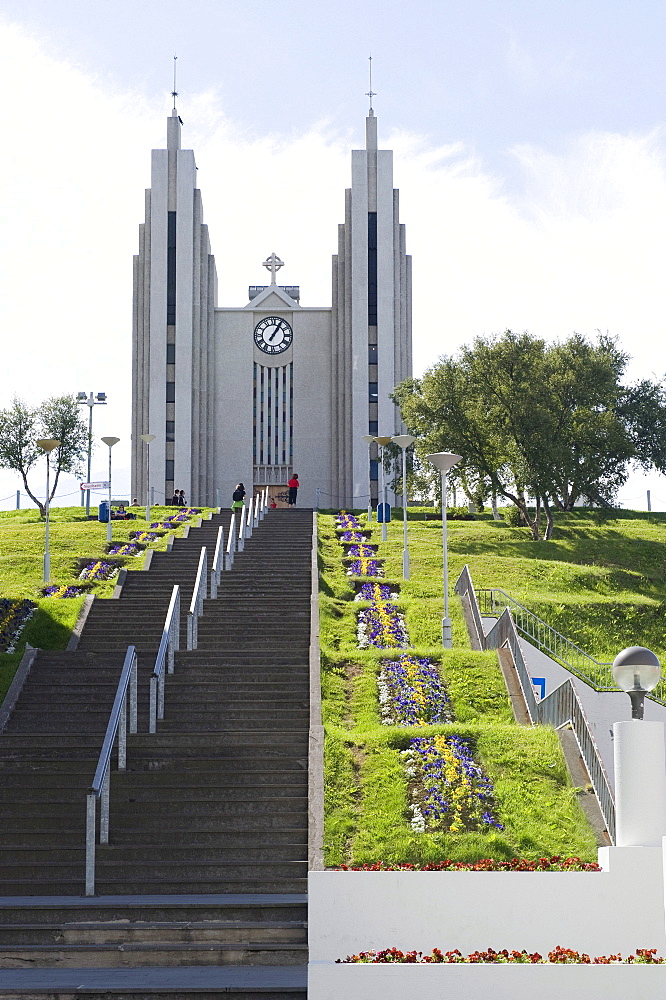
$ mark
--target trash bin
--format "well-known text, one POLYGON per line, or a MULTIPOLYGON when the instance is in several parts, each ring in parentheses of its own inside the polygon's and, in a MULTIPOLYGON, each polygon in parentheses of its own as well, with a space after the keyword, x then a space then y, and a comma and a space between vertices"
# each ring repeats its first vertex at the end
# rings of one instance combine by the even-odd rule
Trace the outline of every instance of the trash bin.
POLYGON ((98 521, 102 523, 109 523, 109 500, 105 500, 100 502, 98 510, 98 521))
POLYGON ((379 503, 377 506, 377 522, 382 523, 386 522, 387 523, 391 522, 391 508, 389 504, 385 503, 379 503))

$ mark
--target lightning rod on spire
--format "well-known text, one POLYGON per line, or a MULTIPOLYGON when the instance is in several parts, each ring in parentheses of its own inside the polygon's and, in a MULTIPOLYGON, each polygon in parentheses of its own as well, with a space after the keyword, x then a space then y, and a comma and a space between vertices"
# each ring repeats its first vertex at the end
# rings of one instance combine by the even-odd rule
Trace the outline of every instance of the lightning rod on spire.
POLYGON ((369 115, 370 117, 374 116, 374 113, 372 105, 372 100, 373 96, 377 96, 376 92, 372 92, 372 57, 370 54, 369 59, 369 90, 366 94, 369 98, 369 115))
POLYGON ((176 111, 176 98, 178 94, 176 87, 176 68, 177 56, 178 55, 174 54, 173 59, 173 88, 172 92, 173 102, 173 110, 176 111))

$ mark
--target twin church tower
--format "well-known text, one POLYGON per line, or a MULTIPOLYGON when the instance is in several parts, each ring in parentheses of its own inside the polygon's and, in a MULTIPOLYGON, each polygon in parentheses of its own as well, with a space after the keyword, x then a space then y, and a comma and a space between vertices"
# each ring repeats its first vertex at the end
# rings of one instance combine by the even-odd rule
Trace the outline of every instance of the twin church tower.
POLYGON ((392 151, 377 149, 377 119, 371 109, 366 121, 366 149, 352 151, 352 182, 345 199, 345 222, 338 227, 338 250, 332 261, 332 306, 301 306, 299 287, 278 285, 281 262, 273 253, 266 262, 271 284, 249 287, 248 303, 239 307, 218 306, 216 268, 202 206, 193 150, 181 149, 181 122, 174 108, 167 127, 167 148, 152 151, 151 187, 146 193, 145 223, 141 225, 139 254, 134 258, 132 429, 132 495, 141 498, 154 486, 156 503, 182 488, 190 505, 226 505, 237 482, 244 482, 248 495, 268 484, 271 495, 281 494, 295 471, 300 477, 299 506, 364 507, 378 496, 378 466, 375 447, 368 448, 364 435, 392 435, 402 432, 400 413, 389 396, 396 384, 411 374, 411 257, 406 254, 404 225, 399 222, 398 191, 393 188, 392 151), (141 435, 155 435, 148 450, 141 435))

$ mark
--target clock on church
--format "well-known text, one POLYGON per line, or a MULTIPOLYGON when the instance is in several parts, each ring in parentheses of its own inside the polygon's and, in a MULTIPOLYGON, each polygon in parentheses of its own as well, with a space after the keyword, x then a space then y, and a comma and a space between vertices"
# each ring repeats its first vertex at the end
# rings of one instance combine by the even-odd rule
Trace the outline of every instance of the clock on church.
POLYGON ((269 316, 260 321, 256 326, 254 332, 255 343, 264 353, 273 355, 284 352, 291 344, 293 337, 293 330, 287 321, 280 317, 274 316, 269 316))

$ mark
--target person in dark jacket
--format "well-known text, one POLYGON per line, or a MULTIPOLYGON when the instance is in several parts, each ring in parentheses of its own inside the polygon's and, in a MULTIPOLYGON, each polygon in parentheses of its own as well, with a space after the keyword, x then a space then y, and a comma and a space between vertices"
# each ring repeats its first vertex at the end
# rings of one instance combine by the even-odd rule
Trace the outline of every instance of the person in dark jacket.
POLYGON ((245 487, 242 483, 238 483, 232 495, 232 503, 231 508, 232 512, 242 510, 244 506, 244 499, 246 495, 245 487))

